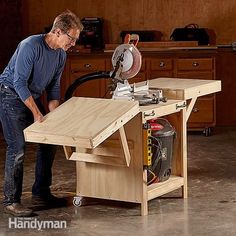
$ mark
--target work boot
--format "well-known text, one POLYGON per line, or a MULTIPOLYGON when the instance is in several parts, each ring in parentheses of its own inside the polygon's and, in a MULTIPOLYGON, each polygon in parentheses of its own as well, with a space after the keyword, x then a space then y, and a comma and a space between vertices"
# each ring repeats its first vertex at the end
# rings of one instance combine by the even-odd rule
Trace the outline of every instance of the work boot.
POLYGON ((67 206, 67 202, 65 198, 60 198, 56 197, 51 194, 44 196, 40 196, 32 195, 31 203, 35 206, 46 207, 53 207, 51 208, 58 207, 62 207, 67 206))
POLYGON ((4 212, 18 217, 26 217, 31 215, 33 211, 30 209, 26 207, 25 207, 20 203, 13 203, 13 204, 5 206, 4 208, 4 212))

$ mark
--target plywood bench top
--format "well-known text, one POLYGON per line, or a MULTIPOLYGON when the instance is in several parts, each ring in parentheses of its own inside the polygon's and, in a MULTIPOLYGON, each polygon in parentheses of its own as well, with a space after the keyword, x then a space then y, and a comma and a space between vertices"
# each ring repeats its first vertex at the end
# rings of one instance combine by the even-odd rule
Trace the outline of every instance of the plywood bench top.
POLYGON ((139 106, 137 101, 116 101, 108 99, 104 99, 76 97, 73 97, 56 109, 45 116, 45 119, 42 123, 36 122, 24 130, 25 140, 31 142, 45 143, 70 146, 78 146, 88 148, 94 148, 129 121, 133 117, 140 112, 139 106))
POLYGON ((30 142, 54 144, 59 145, 76 147, 78 146, 86 148, 95 148, 139 113, 142 113, 143 122, 149 119, 162 116, 176 112, 185 106, 185 100, 217 92, 221 90, 221 81, 212 80, 178 79, 174 78, 157 78, 159 79, 150 80, 150 87, 155 88, 162 89, 164 94, 168 99, 167 103, 162 103, 140 107, 137 101, 131 101, 104 99, 93 98, 73 97, 64 103, 56 109, 45 116, 45 119, 42 123, 36 122, 24 130, 25 140, 30 142))
MULTIPOLYGON (((165 96, 169 99, 174 99, 185 100, 210 94, 221 91, 221 81, 217 80, 207 80, 191 79, 169 78, 159 78, 155 79, 149 80, 149 85, 150 89, 162 89, 163 91, 164 96, 165 96)), ((137 85, 139 84, 138 82, 137 85)))

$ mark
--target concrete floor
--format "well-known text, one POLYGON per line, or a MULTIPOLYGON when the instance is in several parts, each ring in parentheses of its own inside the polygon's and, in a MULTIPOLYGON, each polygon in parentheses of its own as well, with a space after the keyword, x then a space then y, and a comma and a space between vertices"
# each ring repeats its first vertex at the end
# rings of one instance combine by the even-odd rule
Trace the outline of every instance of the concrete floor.
MULTIPOLYGON (((86 235, 90 236, 95 235, 132 235, 139 236, 144 235, 177 236, 199 236, 203 235, 212 236, 236 236, 236 128, 215 128, 213 136, 206 137, 200 134, 188 134, 188 188, 189 198, 185 200, 181 198, 180 190, 175 191, 164 196, 150 201, 148 205, 149 209, 149 215, 144 217, 140 216, 140 205, 120 202, 100 200, 94 201, 90 201, 87 206, 75 207, 72 204, 72 200, 75 193, 76 180, 75 173, 75 163, 72 161, 67 161, 64 156, 61 148, 58 150, 53 170, 54 174, 52 189, 55 195, 67 197, 68 202, 68 206, 64 208, 52 209, 45 210, 36 208, 35 217, 38 221, 54 221, 65 220, 67 224, 67 228, 63 229, 44 229, 39 231, 36 229, 15 229, 9 228, 9 215, 4 214, 1 206, 0 209, 0 235, 34 235, 38 234, 47 235, 86 235)), ((35 145, 31 144, 27 146, 27 155, 25 160, 24 191, 22 200, 25 205, 31 207, 31 188, 34 178, 34 161, 35 145)), ((0 133, 0 196, 4 195, 2 189, 5 158, 5 144, 0 133)))

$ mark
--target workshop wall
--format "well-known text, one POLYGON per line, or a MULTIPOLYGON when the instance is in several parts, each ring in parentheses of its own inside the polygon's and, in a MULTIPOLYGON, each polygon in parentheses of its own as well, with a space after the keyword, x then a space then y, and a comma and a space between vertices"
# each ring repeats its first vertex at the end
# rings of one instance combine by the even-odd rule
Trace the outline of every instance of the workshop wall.
POLYGON ((21 0, 13 0, 9 1, 5 0, 0 0, 0 25, 1 33, 0 54, 0 69, 4 68, 10 57, 14 51, 21 38, 21 24, 22 26, 21 17, 21 0))
POLYGON ((23 35, 33 34, 43 31, 45 26, 49 26, 55 15, 64 10, 69 9, 75 12, 82 18, 86 16, 94 16, 103 18, 105 22, 105 37, 106 43, 118 43, 122 41, 119 35, 122 30, 160 30, 163 34, 163 40, 168 40, 173 29, 177 27, 182 27, 190 23, 196 23, 201 27, 205 27, 214 30, 216 34, 216 44, 228 44, 236 40, 236 0, 226 0, 223 2, 219 0, 180 0, 176 1, 172 0, 140 0, 135 1, 120 0, 118 1, 112 0, 49 0, 51 1, 43 0, 34 1, 28 0, 23 0, 23 35))

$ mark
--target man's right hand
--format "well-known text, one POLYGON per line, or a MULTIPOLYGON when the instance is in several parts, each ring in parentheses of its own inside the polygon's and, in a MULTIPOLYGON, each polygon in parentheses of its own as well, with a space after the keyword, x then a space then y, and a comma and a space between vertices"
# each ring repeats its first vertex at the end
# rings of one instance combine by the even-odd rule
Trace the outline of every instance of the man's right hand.
POLYGON ((24 102, 26 106, 30 109, 32 113, 34 118, 34 122, 39 121, 37 122, 41 122, 45 119, 44 118, 42 114, 38 108, 32 96, 31 96, 24 101, 24 102))
POLYGON ((44 121, 44 118, 42 114, 40 113, 36 113, 38 114, 33 114, 34 118, 34 122, 36 122, 36 121, 40 122, 40 123, 44 121))

